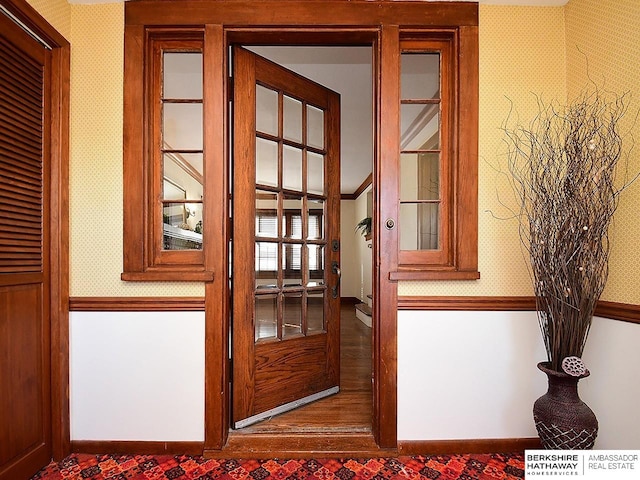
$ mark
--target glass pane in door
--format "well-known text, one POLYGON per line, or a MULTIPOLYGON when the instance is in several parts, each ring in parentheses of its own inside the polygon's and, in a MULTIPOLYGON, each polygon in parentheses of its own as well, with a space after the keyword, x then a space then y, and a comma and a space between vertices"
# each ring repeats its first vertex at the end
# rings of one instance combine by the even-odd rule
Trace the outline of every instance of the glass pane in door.
POLYGON ((256 131, 274 136, 278 136, 278 92, 259 85, 256 85, 256 131))
POLYGON ((260 185, 271 186, 278 186, 278 144, 273 141, 257 138, 256 141, 256 183, 260 185))
POLYGON ((307 144, 311 147, 322 149, 324 148, 324 111, 312 106, 307 106, 307 144))
POLYGON ((298 148, 284 145, 283 150, 283 181, 283 188, 290 190, 302 191, 302 150, 298 148))
POLYGON ((324 320, 324 292, 316 292, 312 291, 307 296, 307 334, 319 333, 325 331, 324 320))
POLYGON ((300 101, 285 95, 283 98, 283 120, 284 138, 293 142, 302 143, 302 104, 300 101))
POLYGON ((302 292, 293 292, 283 294, 283 318, 282 337, 283 339, 291 336, 299 336, 302 332, 302 292))
POLYGON ((277 337, 277 320, 278 316, 277 311, 278 295, 268 294, 270 295, 257 295, 255 298, 255 315, 256 319, 255 334, 255 340, 273 338, 277 337))
POLYGON ((309 193, 321 195, 325 193, 324 190, 324 156, 313 152, 308 152, 307 157, 307 190, 309 193))
POLYGON ((278 206, 278 193, 260 190, 256 190, 256 204, 255 227, 255 237, 277 238, 279 225, 278 206))
POLYGON ((256 90, 256 121, 255 282, 256 311, 255 334, 256 341, 275 337, 282 340, 299 336, 324 332, 326 289, 325 268, 326 241, 324 237, 326 194, 325 183, 324 112, 282 92, 259 85, 256 90))

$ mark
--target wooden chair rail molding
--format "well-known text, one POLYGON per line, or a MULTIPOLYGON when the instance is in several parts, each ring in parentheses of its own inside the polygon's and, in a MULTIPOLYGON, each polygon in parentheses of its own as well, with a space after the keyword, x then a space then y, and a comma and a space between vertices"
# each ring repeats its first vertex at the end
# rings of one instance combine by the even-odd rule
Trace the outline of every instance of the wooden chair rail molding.
MULTIPOLYGON (((531 311, 535 309, 535 298, 531 296, 439 296, 417 297, 402 296, 398 298, 398 310, 450 310, 473 311, 531 311)), ((69 311, 204 311, 204 297, 71 297, 69 303, 69 311)), ((622 303, 606 301, 599 301, 595 313, 600 317, 640 324, 640 305, 622 303)))
POLYGON ((106 312, 110 311, 114 312, 127 311, 205 311, 205 301, 204 297, 71 297, 69 303, 69 311, 99 311, 106 312))
MULTIPOLYGON (((535 311, 535 296, 507 296, 503 297, 495 296, 426 296, 422 297, 412 296, 398 296, 398 310, 449 310, 472 311, 535 311)), ((605 318, 640 324, 640 305, 620 303, 600 300, 597 305, 595 315, 605 318)))

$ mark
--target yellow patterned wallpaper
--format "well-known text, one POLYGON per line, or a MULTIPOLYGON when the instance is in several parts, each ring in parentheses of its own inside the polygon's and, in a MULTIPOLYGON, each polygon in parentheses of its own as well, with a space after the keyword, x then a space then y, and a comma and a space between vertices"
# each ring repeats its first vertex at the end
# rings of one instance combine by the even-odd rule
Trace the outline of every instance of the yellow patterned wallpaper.
MULTIPOLYGON (((640 172, 640 119, 636 119, 640 106, 640 0, 571 0, 565 8, 567 56, 568 90, 570 98, 575 97, 589 82, 589 78, 604 88, 618 93, 629 92, 629 112, 622 123, 623 131, 632 132, 636 143, 630 158, 630 172, 640 172)), ((601 299, 625 303, 640 304, 640 255, 638 251, 640 232, 640 216, 638 206, 640 202, 640 181, 636 181, 621 197, 619 208, 615 215, 611 236, 613 244, 610 260, 609 281, 601 299)))
POLYGON ((70 295, 77 296, 204 296, 203 284, 179 283, 130 283, 119 280, 122 269, 122 185, 123 51, 124 3, 108 4, 71 6, 72 43, 71 82, 70 241, 71 272, 70 295))
MULTIPOLYGON (((640 64, 637 50, 640 22, 637 0, 572 0, 566 7, 521 7, 490 5, 480 5, 480 124, 479 265, 482 277, 478 282, 400 282, 399 295, 530 295, 531 286, 517 235, 516 221, 494 219, 510 215, 498 199, 508 201, 509 189, 497 168, 504 171, 504 147, 500 127, 507 116, 512 102, 523 121, 535 114, 535 93, 546 99, 565 99, 568 91, 572 95, 583 83, 585 58, 570 45, 577 45, 588 55, 592 77, 607 71, 607 86, 635 90, 640 64)), ((122 116, 123 4, 69 5, 63 0, 28 0, 72 42, 71 135, 70 195, 71 201, 71 296, 203 295, 203 285, 179 283, 145 284, 120 282, 122 263, 122 116)), ((640 183, 625 195, 617 217, 610 281, 605 297, 610 300, 640 303, 638 260, 634 251, 640 228, 634 206, 640 198, 640 183)))
POLYGON ((531 295, 532 288, 518 237, 516 221, 496 219, 510 217, 510 212, 500 202, 515 206, 504 174, 507 170, 505 165, 503 135, 500 128, 509 114, 511 101, 522 121, 527 121, 534 115, 536 108, 534 92, 546 99, 564 99, 566 95, 564 32, 564 16, 562 7, 524 7, 481 5, 479 34, 480 50, 479 207, 479 267, 482 279, 476 281, 424 282, 402 282, 399 286, 399 295, 409 296, 416 295, 531 295))
POLYGON ((66 0, 27 0, 30 5, 35 9, 60 33, 70 42, 71 37, 71 8, 66 0))

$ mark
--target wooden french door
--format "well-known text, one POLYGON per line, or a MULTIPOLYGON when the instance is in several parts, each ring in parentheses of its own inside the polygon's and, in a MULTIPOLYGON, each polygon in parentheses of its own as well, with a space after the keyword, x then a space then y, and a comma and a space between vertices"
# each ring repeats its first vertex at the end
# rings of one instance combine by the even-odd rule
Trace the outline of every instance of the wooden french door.
POLYGON ((0 480, 28 479, 52 458, 51 426, 50 307, 48 207, 49 192, 45 179, 49 178, 48 143, 50 114, 47 110, 49 99, 47 92, 50 52, 5 16, 0 13, 0 480))
POLYGON ((339 95, 240 47, 233 47, 233 126, 233 269, 232 421, 236 429, 339 391, 340 270, 339 208, 340 204, 339 141, 339 95))

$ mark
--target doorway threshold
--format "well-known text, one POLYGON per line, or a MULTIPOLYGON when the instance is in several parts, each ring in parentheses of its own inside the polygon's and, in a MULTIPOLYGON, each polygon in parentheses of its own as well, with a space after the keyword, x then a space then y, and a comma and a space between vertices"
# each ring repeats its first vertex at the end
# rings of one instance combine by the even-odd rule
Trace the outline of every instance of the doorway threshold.
POLYGON ((376 443, 371 433, 362 432, 346 433, 331 432, 321 433, 245 433, 238 431, 230 431, 226 446, 222 450, 208 451, 203 452, 206 458, 254 458, 258 459, 271 458, 329 458, 338 457, 342 458, 351 457, 363 458, 370 457, 388 457, 397 455, 397 449, 381 449, 376 443))

